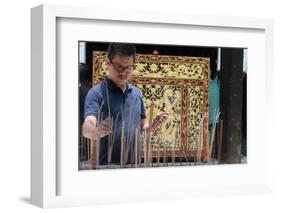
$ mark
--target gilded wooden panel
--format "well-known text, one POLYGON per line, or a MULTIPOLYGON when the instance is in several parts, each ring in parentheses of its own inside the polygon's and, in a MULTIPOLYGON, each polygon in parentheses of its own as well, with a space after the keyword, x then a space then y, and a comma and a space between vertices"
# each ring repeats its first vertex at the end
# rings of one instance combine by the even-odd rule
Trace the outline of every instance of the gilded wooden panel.
MULTIPOLYGON (((155 104, 154 109, 154 116, 161 111, 167 110, 171 112, 170 116, 165 123, 160 126, 151 138, 151 142, 153 151, 153 157, 160 155, 183 157, 193 157, 197 155, 201 145, 203 148, 201 153, 204 158, 208 151, 208 99, 209 77, 209 58, 180 56, 163 56, 155 55, 137 54, 134 68, 131 79, 129 81, 141 90, 143 95, 147 115, 152 102, 155 104)), ((105 60, 106 52, 94 51, 93 56, 93 84, 96 84, 106 76, 105 60)))

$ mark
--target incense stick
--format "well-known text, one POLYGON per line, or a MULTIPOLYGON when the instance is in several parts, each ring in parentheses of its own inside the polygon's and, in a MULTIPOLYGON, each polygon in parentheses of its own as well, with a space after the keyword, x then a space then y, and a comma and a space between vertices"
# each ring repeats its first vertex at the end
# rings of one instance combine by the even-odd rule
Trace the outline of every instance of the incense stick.
MULTIPOLYGON (((107 102, 108 112, 108 116, 110 119, 111 120, 112 120, 111 115, 111 109, 109 96, 108 85, 106 80, 106 90, 107 102)), ((110 132, 108 136, 108 149, 109 151, 112 141, 112 133, 110 132)), ((108 161, 108 165, 110 164, 108 161)))
POLYGON ((92 167, 97 169, 99 166, 99 160, 100 138, 100 126, 101 120, 103 117, 103 112, 101 112, 102 110, 103 104, 104 106, 104 101, 103 101, 98 111, 98 114, 96 122, 96 126, 93 128, 96 128, 97 132, 97 134, 96 135, 93 131, 92 136, 92 146, 93 150, 92 151, 92 155, 96 154, 94 155, 96 156, 92 156, 93 160, 93 165, 92 167), (94 161, 95 158, 95 163, 94 161))
MULTIPOLYGON (((99 166, 99 162, 100 150, 100 140, 101 138, 100 133, 97 135, 96 146, 96 167, 98 170, 99 166)), ((98 131, 100 132, 100 124, 103 119, 103 112, 101 112, 101 117, 100 115, 98 123, 99 127, 98 125, 99 130, 98 131)))
MULTIPOLYGON (((188 155, 186 150, 188 145, 186 140, 186 143, 185 141, 186 146, 185 148, 183 141, 182 143, 182 138, 180 138, 179 141, 179 149, 183 151, 184 157, 187 163, 189 162, 188 159, 187 155, 188 155)), ((185 163, 181 161, 183 160, 182 159, 181 156, 180 159, 180 166, 182 162, 183 164, 185 163)))
POLYGON ((221 120, 220 125, 220 132, 219 139, 218 154, 218 160, 220 164, 221 161, 221 154, 222 144, 223 130, 223 120, 221 120))
POLYGON ((95 148, 94 144, 95 144, 93 140, 92 140, 90 144, 90 162, 92 170, 94 167, 94 152, 95 148))
POLYGON ((90 153, 91 155, 90 150, 90 144, 91 140, 90 140, 85 141, 88 143, 86 143, 87 147, 87 155, 88 165, 91 165, 92 161, 91 163, 91 157, 90 153))
POLYGON ((199 140, 197 154, 197 163, 198 163, 200 164, 202 159, 200 158, 202 158, 202 154, 203 140, 203 132, 202 128, 203 129, 201 125, 200 124, 199 135, 199 140))
POLYGON ((151 140, 150 142, 151 137, 152 123, 153 114, 154 110, 154 101, 152 101, 149 113, 149 126, 147 139, 148 153, 147 152, 148 156, 148 162, 150 165, 151 161, 151 140))
POLYGON ((108 167, 111 167, 111 163, 112 157, 113 146, 115 142, 115 135, 117 124, 118 119, 119 115, 119 112, 118 112, 116 117, 115 120, 114 127, 111 140, 109 141, 111 142, 109 146, 108 153, 108 167))
POLYGON ((135 168, 139 167, 138 166, 138 130, 136 127, 135 132, 135 168))
MULTIPOLYGON (((173 151, 172 158, 172 164, 174 167, 175 163, 176 149, 176 138, 174 141, 173 151)), ((177 130, 175 134, 176 135, 175 139, 177 136, 177 130)))
POLYGON ((83 138, 80 134, 79 140, 80 138, 79 143, 79 162, 83 154, 83 138))
POLYGON ((199 133, 198 136, 199 134, 198 138, 199 137, 197 145, 197 163, 201 163, 202 150, 203 146, 203 127, 205 115, 205 113, 202 117, 198 127, 197 126, 197 130, 199 127, 199 133))
POLYGON ((212 131, 211 130, 211 135, 210 146, 208 156, 208 162, 210 162, 212 154, 213 146, 214 137, 216 128, 216 126, 217 125, 213 124, 212 131))
POLYGON ((160 166, 160 140, 158 137, 157 144, 158 145, 157 148, 158 148, 157 151, 157 166, 160 166))
POLYGON ((167 148, 165 144, 164 149, 163 161, 163 165, 166 166, 166 154, 167 148))
POLYGON ((124 149, 123 151, 124 147, 124 136, 125 138, 124 133, 124 129, 122 126, 121 139, 121 144, 120 159, 120 166, 123 167, 123 157, 124 149))
POLYGON ((124 133, 124 112, 123 103, 122 101, 120 105, 121 113, 121 133, 120 148, 120 167, 122 166, 123 158, 123 149, 124 133))
POLYGON ((216 124, 220 114, 220 112, 219 112, 214 116, 216 116, 214 120, 214 124, 213 125, 211 134, 212 134, 211 136, 210 147, 208 155, 208 161, 210 162, 211 157, 213 148, 213 144, 216 127, 216 124))
POLYGON ((107 81, 106 83, 106 91, 107 99, 108 111, 108 115, 111 119, 111 110, 109 98, 109 95, 107 81))
POLYGON ((188 156, 187 150, 186 152, 187 146, 186 148, 182 142, 181 146, 181 150, 182 149, 184 153, 184 157, 186 161, 186 163, 189 163, 188 156))
POLYGON ((80 159, 84 158, 84 145, 85 143, 84 138, 85 137, 81 136, 81 158, 80 159))
POLYGON ((147 148, 146 137, 147 137, 146 133, 146 129, 145 127, 143 134, 144 134, 143 139, 144 139, 143 144, 144 159, 144 165, 146 168, 147 164, 147 148))

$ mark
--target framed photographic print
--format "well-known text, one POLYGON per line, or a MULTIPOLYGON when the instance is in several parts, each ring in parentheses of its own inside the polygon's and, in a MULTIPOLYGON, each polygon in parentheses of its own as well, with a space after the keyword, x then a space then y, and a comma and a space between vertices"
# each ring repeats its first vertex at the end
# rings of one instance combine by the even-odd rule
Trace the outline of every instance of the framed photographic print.
POLYGON ((270 173, 265 148, 270 146, 268 131, 270 119, 266 119, 266 113, 269 109, 271 84, 273 48, 272 33, 273 27, 272 20, 264 19, 228 17, 200 16, 185 14, 173 14, 167 15, 160 12, 107 10, 102 9, 64 6, 42 5, 31 10, 32 35, 32 128, 31 197, 34 204, 43 207, 67 206, 184 198, 197 196, 262 193, 270 191, 270 173))

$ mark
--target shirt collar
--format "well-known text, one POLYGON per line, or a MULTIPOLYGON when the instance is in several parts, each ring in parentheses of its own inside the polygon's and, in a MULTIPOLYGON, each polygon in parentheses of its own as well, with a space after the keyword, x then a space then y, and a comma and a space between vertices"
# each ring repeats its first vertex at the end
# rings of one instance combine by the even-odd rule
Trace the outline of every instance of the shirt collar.
MULTIPOLYGON (((120 89, 112 80, 107 77, 106 76, 105 81, 106 81, 109 88, 114 89, 120 89)), ((126 89, 125 92, 128 92, 132 90, 133 88, 132 84, 129 84, 127 81, 126 85, 126 89)))

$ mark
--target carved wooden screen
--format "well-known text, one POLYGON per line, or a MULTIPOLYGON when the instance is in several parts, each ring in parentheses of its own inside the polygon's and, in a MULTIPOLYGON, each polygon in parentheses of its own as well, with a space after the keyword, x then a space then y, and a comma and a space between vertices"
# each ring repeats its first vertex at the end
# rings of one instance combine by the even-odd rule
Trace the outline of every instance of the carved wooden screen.
MULTIPOLYGON (((209 79, 209 58, 195 57, 136 54, 135 65, 130 82, 141 90, 143 95, 147 115, 152 102, 154 103, 154 116, 161 111, 167 110, 171 112, 166 122, 159 127, 155 133, 151 136, 152 154, 153 157, 161 156, 172 157, 170 156, 181 157, 198 157, 206 159, 209 150, 208 141, 208 101, 209 79)), ((97 84, 107 75, 105 65, 106 52, 93 51, 93 84, 97 84)))

